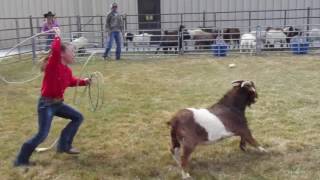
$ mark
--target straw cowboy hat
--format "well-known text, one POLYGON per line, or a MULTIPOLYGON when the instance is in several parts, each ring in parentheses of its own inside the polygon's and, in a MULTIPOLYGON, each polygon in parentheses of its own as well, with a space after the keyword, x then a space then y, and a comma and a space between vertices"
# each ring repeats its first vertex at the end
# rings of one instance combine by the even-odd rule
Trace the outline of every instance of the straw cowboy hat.
POLYGON ((56 15, 54 14, 50 11, 48 13, 44 14, 44 16, 45 18, 50 17, 54 17, 56 15))

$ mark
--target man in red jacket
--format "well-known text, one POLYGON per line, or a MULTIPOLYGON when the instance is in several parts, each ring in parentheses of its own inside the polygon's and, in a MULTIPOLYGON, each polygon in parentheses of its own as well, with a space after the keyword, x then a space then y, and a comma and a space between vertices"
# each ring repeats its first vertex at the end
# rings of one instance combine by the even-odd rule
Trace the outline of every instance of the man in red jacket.
POLYGON ((83 120, 83 117, 81 113, 69 106, 63 103, 64 93, 67 87, 80 86, 85 86, 91 83, 89 79, 78 79, 72 75, 72 71, 67 65, 74 62, 74 54, 72 44, 61 43, 60 35, 60 31, 57 27, 55 30, 56 35, 51 48, 51 52, 48 57, 43 70, 44 72, 44 77, 42 82, 41 95, 38 104, 38 124, 39 126, 37 134, 23 144, 19 153, 14 163, 15 166, 31 165, 29 161, 31 155, 37 146, 45 140, 49 133, 53 117, 56 116, 72 120, 62 131, 58 143, 57 152, 61 153, 76 154, 81 153, 72 146, 73 139, 77 132, 83 120))

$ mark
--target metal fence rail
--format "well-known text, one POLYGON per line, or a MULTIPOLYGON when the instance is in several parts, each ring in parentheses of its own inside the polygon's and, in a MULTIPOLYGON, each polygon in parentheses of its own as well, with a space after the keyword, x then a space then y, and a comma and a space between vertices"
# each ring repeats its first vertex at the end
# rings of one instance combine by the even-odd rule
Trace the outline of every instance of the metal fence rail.
MULTIPOLYGON (((268 27, 278 27, 293 26, 301 29, 305 38, 310 39, 309 35, 309 31, 316 28, 320 29, 320 8, 307 8, 305 9, 270 10, 258 11, 239 11, 217 12, 182 13, 160 14, 145 14, 133 15, 127 14, 123 15, 124 20, 125 32, 130 32, 134 34, 150 33, 151 42, 147 43, 133 42, 126 40, 127 36, 123 38, 123 51, 127 54, 153 54, 156 52, 169 55, 187 53, 210 53, 210 45, 199 45, 197 50, 194 44, 196 40, 191 40, 183 39, 181 34, 177 34, 174 41, 170 46, 170 41, 163 38, 171 36, 163 34, 165 30, 178 30, 179 25, 183 25, 188 29, 193 29, 199 27, 211 29, 239 28, 242 35, 253 31, 257 31, 258 26, 261 31, 268 27), (156 22, 139 22, 139 18, 146 16, 159 16, 160 21, 156 22), (139 29, 139 25, 148 24, 152 27, 153 24, 158 24, 160 28, 152 29, 139 29)), ((76 37, 83 36, 90 40, 90 45, 86 48, 101 51, 105 44, 106 33, 104 31, 105 16, 69 16, 67 17, 58 17, 59 23, 64 34, 64 38, 70 41, 76 37)), ((27 17, 25 18, 0 18, 0 23, 4 25, 0 29, 0 52, 4 52, 24 39, 33 35, 41 31, 42 17, 27 17)), ((30 44, 24 44, 21 48, 35 52, 42 50, 45 46, 46 39, 42 37, 30 42, 30 44)), ((289 47, 288 43, 282 43, 279 48, 265 47, 265 44, 257 44, 262 47, 254 52, 266 52, 270 49, 283 52, 288 51, 289 47)), ((240 53, 241 48, 239 44, 238 47, 231 47, 231 53, 240 53)), ((311 42, 311 48, 318 48, 317 42, 311 42)), ((207 41, 214 41, 214 39, 207 39, 207 41)), ((242 41, 239 37, 238 42, 242 41)))

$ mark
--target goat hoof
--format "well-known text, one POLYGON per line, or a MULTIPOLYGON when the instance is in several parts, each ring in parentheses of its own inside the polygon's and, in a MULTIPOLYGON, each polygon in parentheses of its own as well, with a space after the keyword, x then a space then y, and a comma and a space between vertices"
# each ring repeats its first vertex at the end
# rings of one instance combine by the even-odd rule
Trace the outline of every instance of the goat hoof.
POLYGON ((258 146, 259 151, 262 153, 268 153, 268 151, 264 148, 260 146, 259 148, 258 146))
POLYGON ((192 179, 192 178, 189 173, 183 172, 182 173, 182 179, 184 180, 188 180, 192 179))
POLYGON ((172 153, 172 156, 173 158, 180 167, 181 165, 180 154, 179 149, 180 148, 175 148, 172 153))
POLYGON ((246 147, 240 146, 241 151, 246 152, 247 152, 247 151, 246 147))

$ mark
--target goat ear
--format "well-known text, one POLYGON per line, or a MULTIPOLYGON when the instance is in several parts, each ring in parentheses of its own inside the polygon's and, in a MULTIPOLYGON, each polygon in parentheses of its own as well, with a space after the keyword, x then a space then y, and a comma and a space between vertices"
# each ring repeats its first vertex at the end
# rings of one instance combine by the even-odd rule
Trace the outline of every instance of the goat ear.
POLYGON ((233 80, 231 84, 234 86, 239 86, 243 83, 241 82, 245 82, 242 80, 235 80, 234 82, 233 80))
POLYGON ((247 85, 250 86, 252 85, 252 81, 243 81, 241 84, 241 88, 242 88, 247 85))

